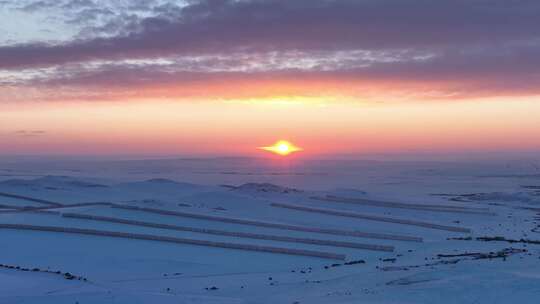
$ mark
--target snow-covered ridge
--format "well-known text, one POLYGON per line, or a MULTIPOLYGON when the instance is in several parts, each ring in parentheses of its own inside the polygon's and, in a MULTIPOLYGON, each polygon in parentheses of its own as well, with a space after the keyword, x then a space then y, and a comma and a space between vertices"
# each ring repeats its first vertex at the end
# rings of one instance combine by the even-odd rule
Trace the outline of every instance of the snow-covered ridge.
POLYGON ((223 186, 229 188, 234 191, 239 192, 244 192, 248 193, 253 192, 278 193, 300 193, 304 191, 299 189, 282 186, 277 185, 269 183, 246 183, 238 186, 233 186, 227 185, 223 186))
POLYGON ((534 191, 503 192, 478 193, 462 194, 432 194, 435 196, 450 197, 451 200, 464 202, 471 201, 481 202, 504 203, 519 203, 540 204, 540 192, 533 188, 534 191))
POLYGON ((45 176, 40 178, 32 179, 12 179, 0 182, 0 186, 30 187, 39 187, 52 189, 57 188, 59 189, 67 187, 97 188, 104 188, 109 186, 100 183, 94 182, 88 179, 77 178, 66 176, 45 176))

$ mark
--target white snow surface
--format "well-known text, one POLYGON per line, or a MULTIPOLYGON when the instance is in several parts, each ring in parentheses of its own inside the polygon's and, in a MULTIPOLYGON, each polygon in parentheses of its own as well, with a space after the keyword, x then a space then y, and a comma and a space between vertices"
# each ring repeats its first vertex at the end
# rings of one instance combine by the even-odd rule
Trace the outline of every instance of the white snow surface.
POLYGON ((0 161, 0 223, 85 229, 325 252, 347 255, 345 261, 313 257, 104 236, 0 228, 0 304, 116 303, 396 303, 538 303, 540 292, 540 176, 537 167, 524 162, 482 163, 352 161, 309 161, 283 164, 261 160, 220 158, 131 161, 0 161), (232 232, 393 246, 394 252, 372 251, 346 247, 220 235, 66 217, 68 213, 108 217, 135 221, 232 232), (125 206, 336 230, 420 237, 424 242, 413 242, 281 229, 189 217, 183 217, 116 207, 125 206), (272 203, 289 204, 472 229, 470 233, 459 233, 407 225, 273 207, 272 203), (312 197, 335 197, 407 204, 428 204, 456 210, 482 210, 493 214, 424 210, 318 200, 312 197), (478 237, 499 237, 498 241, 480 241, 478 237), (500 238, 521 242, 508 243, 500 238))

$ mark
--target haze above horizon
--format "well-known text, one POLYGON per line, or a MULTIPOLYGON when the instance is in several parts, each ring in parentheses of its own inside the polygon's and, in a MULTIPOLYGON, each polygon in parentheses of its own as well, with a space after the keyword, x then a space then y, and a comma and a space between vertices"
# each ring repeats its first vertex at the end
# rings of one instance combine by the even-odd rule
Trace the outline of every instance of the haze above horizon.
POLYGON ((512 158, 540 154, 540 65, 539 2, 530 0, 511 2, 501 0, 485 1, 306 1, 253 0, 193 1, 152 0, 146 1, 7 0, 0 2, 0 155, 69 155, 73 156, 164 155, 265 157, 265 150, 258 149, 285 138, 304 150, 287 157, 323 158, 350 155, 354 159, 371 155, 431 156, 448 159, 479 155, 512 158))

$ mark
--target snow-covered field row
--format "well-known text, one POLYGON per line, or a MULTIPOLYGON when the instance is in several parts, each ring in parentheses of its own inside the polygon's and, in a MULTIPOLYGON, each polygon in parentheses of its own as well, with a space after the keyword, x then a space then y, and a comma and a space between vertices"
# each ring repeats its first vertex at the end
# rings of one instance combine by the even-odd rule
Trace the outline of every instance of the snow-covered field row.
MULTIPOLYGON (((515 300, 521 303, 535 303, 535 296, 540 294, 540 239, 539 234, 540 180, 533 176, 479 177, 468 170, 441 175, 448 168, 435 167, 434 171, 410 172, 407 166, 402 173, 367 182, 374 191, 348 188, 300 188, 287 177, 269 177, 273 183, 264 182, 231 184, 231 180, 205 185, 181 183, 168 179, 153 179, 141 181, 119 181, 100 176, 48 176, 25 179, 5 179, 0 186, 0 303, 339 303, 507 303, 515 300)), ((247 175, 245 182, 255 177, 247 175)))

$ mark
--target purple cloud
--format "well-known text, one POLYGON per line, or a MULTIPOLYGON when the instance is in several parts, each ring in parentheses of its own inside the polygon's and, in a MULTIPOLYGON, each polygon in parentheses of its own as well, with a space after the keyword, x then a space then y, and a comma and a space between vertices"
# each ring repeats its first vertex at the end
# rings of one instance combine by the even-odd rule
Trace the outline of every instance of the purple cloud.
MULTIPOLYGON (((454 0, 442 1, 416 0, 305 0, 291 1, 270 0, 264 1, 203 0, 193 1, 182 7, 168 3, 135 3, 133 9, 148 11, 149 17, 131 15, 111 20, 98 27, 86 28, 84 37, 58 44, 34 43, 0 46, 0 66, 7 74, 29 69, 54 67, 55 72, 25 79, 26 83, 43 85, 104 86, 131 87, 143 84, 170 83, 180 84, 191 81, 211 81, 218 77, 230 78, 301 77, 317 79, 329 77, 351 81, 379 80, 386 81, 448 82, 454 91, 479 90, 491 86, 493 92, 531 93, 540 83, 540 60, 537 55, 540 51, 540 2, 531 0, 515 1, 454 0), (144 60, 148 61, 171 60, 169 64, 131 64, 130 60, 144 60), (117 64, 95 64, 110 61, 121 62, 117 64), (338 55, 344 53, 354 54, 358 57, 338 55), (251 63, 264 62, 256 67, 251 63), (293 63, 304 62, 304 66, 293 63), (313 58, 309 64, 306 58, 313 58)), ((81 8, 79 18, 93 18, 110 12, 97 10, 93 1, 70 1, 69 6, 81 8)), ((42 0, 29 5, 39 10, 42 0)))

